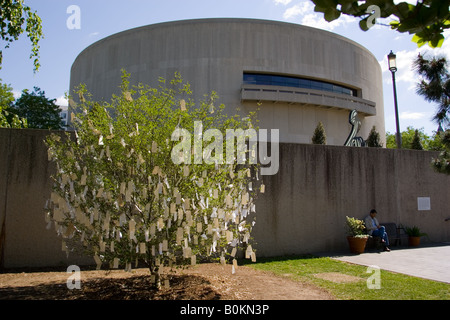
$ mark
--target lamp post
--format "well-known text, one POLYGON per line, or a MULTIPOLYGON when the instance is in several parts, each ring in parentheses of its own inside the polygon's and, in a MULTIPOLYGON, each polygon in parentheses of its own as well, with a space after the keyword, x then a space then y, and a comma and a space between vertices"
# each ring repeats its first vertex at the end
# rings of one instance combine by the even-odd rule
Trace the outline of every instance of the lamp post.
POLYGON ((396 131, 397 129, 396 136, 397 148, 401 150, 402 144, 402 139, 400 131, 399 120, 398 111, 397 94, 396 89, 395 72, 397 71, 396 60, 396 55, 391 51, 388 56, 388 60, 389 70, 390 70, 392 74, 392 78, 394 95, 395 115, 396 119, 396 131))

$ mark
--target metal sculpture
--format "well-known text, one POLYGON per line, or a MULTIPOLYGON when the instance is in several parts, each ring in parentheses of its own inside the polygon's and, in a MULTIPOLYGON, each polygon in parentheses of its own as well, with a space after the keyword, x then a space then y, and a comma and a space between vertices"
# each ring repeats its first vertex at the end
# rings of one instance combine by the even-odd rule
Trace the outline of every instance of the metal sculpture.
POLYGON ((351 132, 350 133, 344 145, 345 146, 362 147, 366 146, 365 140, 361 137, 355 136, 357 135, 359 131, 361 126, 361 122, 357 116, 358 114, 356 110, 352 110, 350 113, 349 118, 349 122, 352 126, 351 132))

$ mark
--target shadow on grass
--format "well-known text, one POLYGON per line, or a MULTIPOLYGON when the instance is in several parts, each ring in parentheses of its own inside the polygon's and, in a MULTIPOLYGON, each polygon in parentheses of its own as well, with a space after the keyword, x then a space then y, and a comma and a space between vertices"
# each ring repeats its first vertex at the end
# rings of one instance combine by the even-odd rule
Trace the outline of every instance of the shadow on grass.
POLYGON ((251 265, 256 263, 261 264, 275 262, 284 262, 292 260, 309 259, 318 259, 322 257, 310 254, 305 254, 301 255, 290 255, 274 257, 258 257, 255 263, 248 259, 239 259, 239 264, 244 265, 251 265))

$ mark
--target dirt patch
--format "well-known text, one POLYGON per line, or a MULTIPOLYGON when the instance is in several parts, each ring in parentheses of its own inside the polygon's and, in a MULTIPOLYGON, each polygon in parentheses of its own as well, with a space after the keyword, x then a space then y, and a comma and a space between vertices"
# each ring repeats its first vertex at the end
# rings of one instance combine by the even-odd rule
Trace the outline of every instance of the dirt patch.
POLYGON ((81 270, 81 289, 67 289, 67 280, 70 274, 63 272, 34 272, 6 273, 0 274, 0 300, 135 300, 330 300, 334 297, 326 291, 312 285, 292 280, 245 266, 239 266, 234 275, 230 265, 211 264, 210 263, 166 272, 162 280, 169 280, 169 287, 164 287, 159 292, 151 288, 148 269, 136 269, 131 272, 125 272, 121 270, 108 271, 86 270, 81 270))
POLYGON ((315 277, 334 282, 339 283, 346 283, 357 282, 365 279, 358 277, 335 272, 331 272, 329 273, 325 273, 315 274, 315 277))

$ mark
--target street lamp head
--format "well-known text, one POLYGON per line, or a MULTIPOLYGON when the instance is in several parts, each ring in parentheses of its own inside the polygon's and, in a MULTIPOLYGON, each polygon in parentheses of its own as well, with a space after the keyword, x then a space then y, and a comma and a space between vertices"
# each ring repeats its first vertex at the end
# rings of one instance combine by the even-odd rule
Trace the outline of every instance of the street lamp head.
POLYGON ((388 61, 389 69, 391 72, 395 72, 397 71, 396 60, 396 55, 391 51, 388 56, 388 61))

